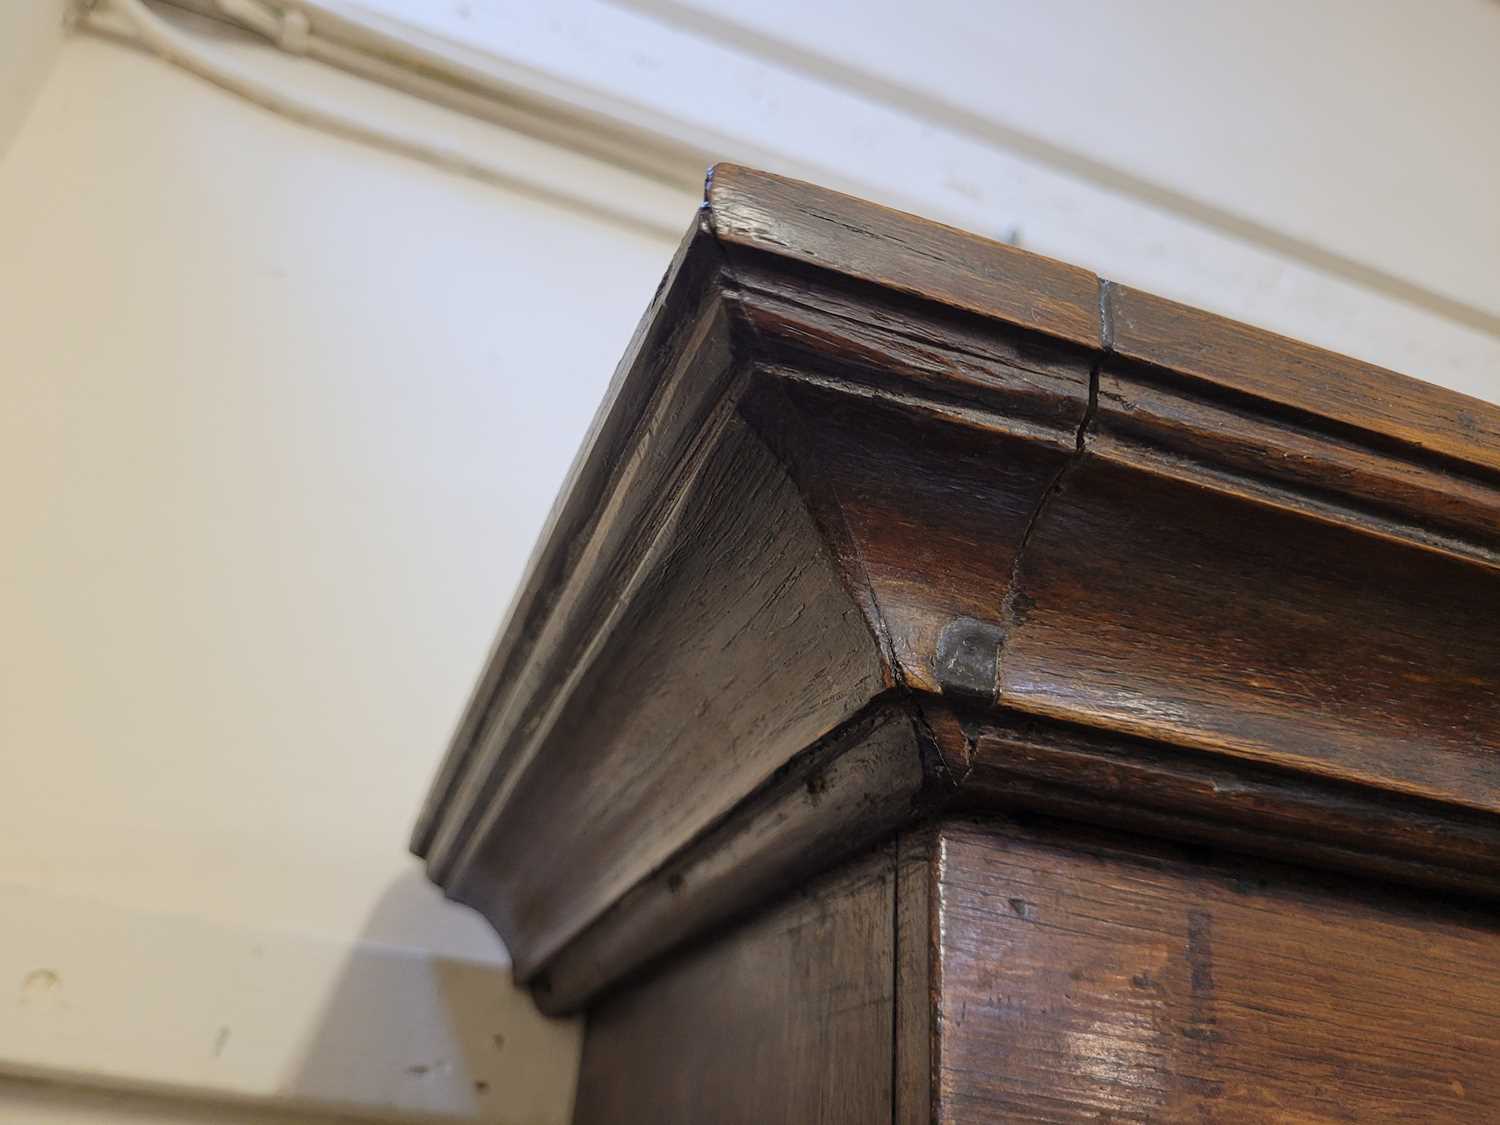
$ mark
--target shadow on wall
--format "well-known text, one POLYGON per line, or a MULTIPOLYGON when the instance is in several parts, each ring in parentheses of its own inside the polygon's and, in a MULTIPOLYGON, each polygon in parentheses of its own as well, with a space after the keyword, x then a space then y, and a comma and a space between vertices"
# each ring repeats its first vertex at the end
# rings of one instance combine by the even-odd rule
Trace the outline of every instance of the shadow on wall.
POLYGON ((15 984, 14 1006, 0 1013, 0 1125, 120 1125, 127 1122, 238 1125, 355 1121, 566 1125, 571 1115, 581 1030, 577 1022, 547 1020, 513 984, 498 943, 476 918, 458 916, 413 863, 390 881, 353 941, 333 941, 304 934, 254 930, 25 893, 0 898, 11 927, 0 950, 0 970, 15 984))
POLYGON ((362 1113, 377 1105, 387 1106, 398 1119, 491 1122, 506 1125, 565 1125, 570 1120, 581 1032, 578 1022, 546 1019, 537 1012, 528 995, 513 985, 508 966, 424 955, 409 950, 423 946, 421 927, 433 917, 438 891, 415 868, 393 880, 369 916, 360 941, 340 973, 302 1053, 301 1067, 287 1079, 286 1096, 300 1104, 326 1106, 335 1111, 357 1090, 362 1113))
POLYGON ((63 39, 68 8, 67 0, 10 0, 0 6, 0 115, 0 157, 4 156, 10 141, 21 125, 35 96, 46 80, 63 39))

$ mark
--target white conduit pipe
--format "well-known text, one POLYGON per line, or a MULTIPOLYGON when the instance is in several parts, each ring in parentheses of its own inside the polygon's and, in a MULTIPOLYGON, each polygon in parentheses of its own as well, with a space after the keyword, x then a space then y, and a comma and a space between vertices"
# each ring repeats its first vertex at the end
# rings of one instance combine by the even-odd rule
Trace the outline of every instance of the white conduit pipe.
MULTIPOLYGON (((571 191, 564 186, 538 185, 477 158, 459 148, 382 128, 355 116, 299 98, 208 50, 154 13, 142 0, 108 0, 108 6, 90 13, 89 21, 108 33, 121 30, 110 21, 99 19, 103 11, 122 16, 127 34, 156 55, 216 85, 290 120, 414 159, 496 186, 563 203, 586 212, 602 213, 626 225, 659 236, 678 238, 687 224, 685 216, 681 230, 605 200, 571 191)), ((334 62, 342 49, 312 35, 307 15, 295 9, 276 10, 252 0, 217 0, 219 8, 231 19, 266 36, 289 51, 334 62)))
POLYGON ((537 88, 538 75, 528 72, 519 84, 459 58, 452 51, 434 50, 410 38, 383 32, 313 0, 299 0, 294 9, 283 0, 197 0, 212 4, 222 16, 294 53, 302 53, 340 69, 476 117, 582 151, 673 188, 695 190, 715 154, 742 152, 744 147, 675 120, 658 119, 652 112, 634 104, 622 117, 615 95, 591 95, 575 88, 564 92, 537 88))

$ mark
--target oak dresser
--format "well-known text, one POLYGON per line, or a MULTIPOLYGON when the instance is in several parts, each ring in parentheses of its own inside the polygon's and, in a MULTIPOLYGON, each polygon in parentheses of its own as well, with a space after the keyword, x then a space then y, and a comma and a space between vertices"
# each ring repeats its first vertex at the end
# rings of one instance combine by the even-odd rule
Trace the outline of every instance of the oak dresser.
POLYGON ((544 1011, 588 1013, 576 1122, 597 1124, 1500 1121, 1500 485, 1500 408, 1097 278, 1093 273, 817 188, 734 166, 712 171, 703 205, 624 357, 435 783, 413 842, 436 883, 492 921, 544 1011))

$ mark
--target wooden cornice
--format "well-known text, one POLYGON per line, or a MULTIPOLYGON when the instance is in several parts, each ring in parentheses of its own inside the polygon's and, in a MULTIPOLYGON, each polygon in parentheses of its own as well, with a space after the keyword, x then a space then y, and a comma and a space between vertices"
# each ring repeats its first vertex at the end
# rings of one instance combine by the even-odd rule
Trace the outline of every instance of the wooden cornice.
POLYGON ((1500 408, 1109 283, 1086 271, 803 184, 723 165, 711 173, 704 205, 627 351, 441 769, 412 842, 439 885, 493 921, 544 1008, 569 1011, 644 962, 910 821, 950 807, 1032 810, 1481 896, 1500 890, 1500 408))

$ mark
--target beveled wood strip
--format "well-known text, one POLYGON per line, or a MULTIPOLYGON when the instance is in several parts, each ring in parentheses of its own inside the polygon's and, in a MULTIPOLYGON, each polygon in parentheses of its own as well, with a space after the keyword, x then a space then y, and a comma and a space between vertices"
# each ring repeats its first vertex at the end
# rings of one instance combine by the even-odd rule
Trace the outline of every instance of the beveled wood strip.
POLYGON ((950 755, 965 760, 965 775, 952 807, 1037 812, 1179 840, 1227 847, 1248 853, 1475 895, 1500 896, 1500 815, 1460 809, 1444 803, 1415 800, 1369 787, 1324 780, 1306 773, 1045 720, 1017 712, 981 714, 936 700, 921 705, 927 728, 950 755))
POLYGON ((687 514, 694 486, 714 457, 722 433, 733 419, 733 398, 727 387, 737 378, 729 320, 711 297, 685 323, 675 346, 663 351, 670 359, 630 445, 619 452, 608 491, 603 494, 586 533, 564 553, 559 573, 545 581, 545 603, 531 629, 510 630, 517 673, 500 681, 494 695, 486 701, 484 717, 426 854, 430 870, 451 887, 460 879, 510 792, 533 765, 552 727, 566 711, 580 683, 613 640, 633 601, 652 581, 678 522, 687 514))
POLYGON ((995 419, 1000 425, 1054 432, 1068 447, 1074 445, 1087 398, 1090 352, 1001 324, 939 308, 869 287, 838 284, 826 274, 789 272, 764 256, 729 252, 731 286, 725 297, 741 316, 754 338, 758 363, 796 369, 846 386, 853 392, 928 403, 995 419))
POLYGON ((625 894, 547 964, 534 989, 539 1007, 550 1014, 573 1013, 621 975, 632 972, 688 939, 757 906, 847 856, 854 855, 905 824, 927 797, 928 778, 922 766, 912 716, 900 702, 880 701, 795 760, 752 797, 625 894))
POLYGON ((1092 272, 813 185, 729 164, 715 165, 705 187, 709 221, 719 241, 762 251, 1094 348, 1100 344, 1099 282, 1092 272))
POLYGON ((893 1125, 932 1125, 935 1106, 934 1076, 938 1062, 935 1026, 940 985, 938 970, 941 915, 936 884, 935 832, 925 827, 901 832, 896 844, 896 911, 894 964, 896 998, 893 1090, 891 1118, 893 1125))
POLYGON ((1391 525, 1387 532, 1414 544, 1455 552, 1488 565, 1500 565, 1500 481, 1460 474, 1451 467, 1359 443, 1346 434, 1320 433, 1299 421, 1203 398, 1175 378, 1147 379, 1144 371, 1107 362, 1100 373, 1097 412, 1087 439, 1090 451, 1142 464, 1152 459, 1166 471, 1207 482, 1218 481, 1282 507, 1298 506, 1343 523, 1371 526, 1380 520, 1391 525))
MULTIPOLYGON (((499 711, 508 700, 536 691, 546 661, 536 659, 535 644, 556 611, 559 590, 574 571, 581 545, 609 530, 600 526, 609 514, 606 500, 635 466, 649 482, 618 515, 637 519, 667 459, 645 460, 631 453, 642 448, 647 431, 659 434, 674 423, 684 431, 697 415, 697 410, 670 409, 654 424, 646 425, 654 407, 662 406, 660 392, 680 367, 688 344, 717 315, 714 276, 722 262, 717 246, 693 222, 625 350, 606 393, 548 515, 519 586, 429 792, 411 836, 411 849, 429 859, 441 828, 458 834, 463 824, 453 824, 461 786, 482 784, 473 774, 481 743, 499 711)), ((658 439, 656 449, 675 443, 658 439)))
POLYGON ((1289 338, 1205 312, 1112 282, 1105 295, 1111 349, 1119 356, 1165 368, 1222 389, 1252 396, 1307 416, 1321 418, 1491 474, 1500 474, 1500 407, 1289 338))

